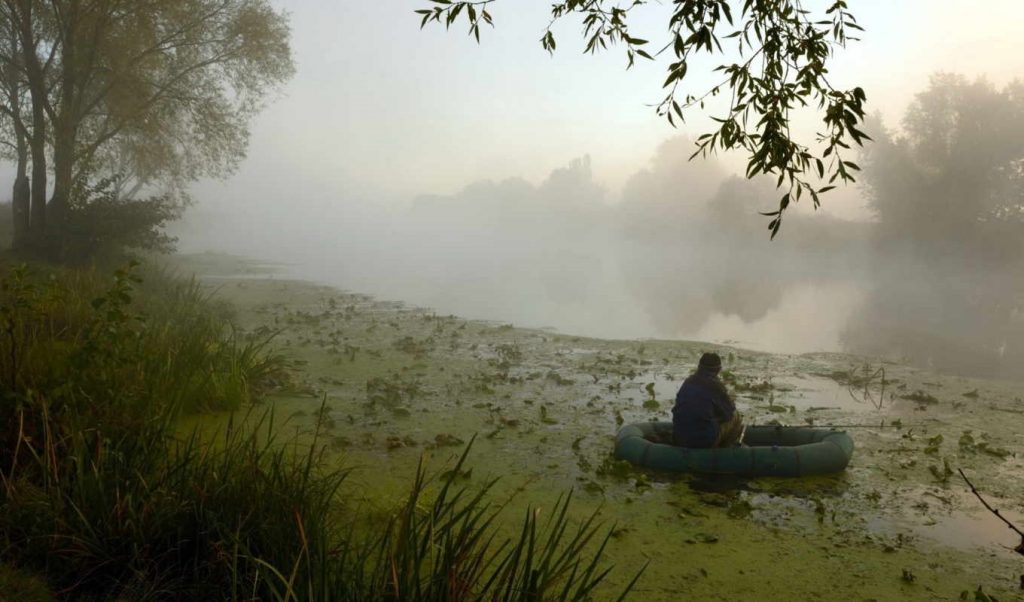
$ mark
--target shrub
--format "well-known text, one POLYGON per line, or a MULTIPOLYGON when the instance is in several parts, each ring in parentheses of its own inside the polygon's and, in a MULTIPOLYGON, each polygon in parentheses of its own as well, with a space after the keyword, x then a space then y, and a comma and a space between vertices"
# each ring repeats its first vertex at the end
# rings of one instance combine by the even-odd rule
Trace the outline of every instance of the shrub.
POLYGON ((62 260, 74 264, 85 263, 93 259, 110 260, 129 250, 141 250, 165 253, 173 251, 176 239, 166 234, 162 229, 166 224, 180 217, 182 207, 169 196, 155 196, 142 199, 101 198, 85 205, 73 206, 70 211, 63 241, 62 260))
MULTIPOLYGON (((491 483, 479 490, 456 489, 443 478, 429 479, 421 464, 406 503, 382 522, 367 523, 364 516, 348 512, 338 496, 347 472, 324 464, 319 423, 313 434, 279 442, 272 410, 233 421, 216 439, 177 435, 176 419, 183 411, 247 406, 262 385, 282 371, 283 359, 269 351, 267 338, 250 338, 228 328, 227 315, 192 283, 153 272, 142 282, 133 264, 116 272, 111 282, 92 271, 50 271, 5 267, 0 289, 0 446, 0 585, 44 601, 52 597, 40 578, 62 599, 367 600, 585 599, 604 580, 608 569, 598 568, 605 541, 596 544, 594 516, 572 528, 566 496, 544 524, 528 511, 516 538, 504 541, 496 528, 497 512, 486 502, 491 483)), ((460 473, 469 447, 452 473, 460 473)))

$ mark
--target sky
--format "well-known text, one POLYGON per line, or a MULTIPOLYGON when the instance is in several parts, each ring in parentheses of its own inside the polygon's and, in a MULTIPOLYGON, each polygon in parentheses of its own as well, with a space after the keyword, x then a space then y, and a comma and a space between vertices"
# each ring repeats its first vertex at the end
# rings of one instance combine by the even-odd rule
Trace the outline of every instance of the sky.
MULTIPOLYGON (((277 0, 277 5, 289 13, 297 74, 255 121, 248 157, 236 174, 222 182, 202 182, 193 189, 200 203, 247 202, 260 193, 299 194, 327 203, 334 194, 356 195, 370 202, 400 201, 421 194, 453 194, 474 181, 518 177, 539 183, 553 170, 589 153, 596 178, 608 191, 603 201, 614 202, 629 176, 647 165, 661 141, 680 133, 694 137, 710 128, 708 114, 692 111, 685 126, 675 131, 650 106, 660 100, 664 64, 639 63, 627 72, 621 49, 583 56, 579 21, 566 20, 555 27, 559 48, 551 57, 539 44, 551 2, 500 0, 491 6, 496 27, 484 30, 479 45, 461 28, 421 27, 413 10, 430 4, 425 0, 277 0)), ((853 0, 849 5, 867 32, 833 60, 831 81, 838 86, 860 85, 867 91, 870 111, 879 111, 892 126, 932 72, 945 70, 1002 83, 1024 73, 1024 56, 1017 41, 1024 5, 1020 0, 995 0, 981 4, 963 0, 853 0)), ((632 29, 655 46, 663 34, 667 7, 655 3, 638 16, 632 29)), ((835 193, 823 209, 850 218, 864 215, 855 189, 835 193)), ((690 68, 693 90, 703 90, 715 81, 707 61, 690 68)), ((725 167, 738 172, 742 157, 725 157, 725 167)), ((804 130, 813 134, 813 124, 805 123, 804 130)))
MULTIPOLYGON (((870 226, 826 219, 787 222, 782 244, 768 247, 765 221, 756 212, 774 207, 776 191, 726 177, 741 172, 746 159, 738 154, 688 166, 680 135, 692 138, 711 130, 718 106, 691 110, 678 130, 655 114, 668 57, 627 68, 621 48, 584 56, 580 22, 570 18, 556 24, 558 50, 551 57, 538 42, 549 20, 551 0, 497 0, 490 5, 496 27, 483 30, 479 45, 459 24, 450 31, 435 25, 422 30, 415 9, 429 6, 429 0, 270 0, 289 15, 296 72, 253 121, 247 155, 233 175, 195 183, 186 217, 169 228, 183 251, 223 250, 291 266, 291 275, 456 314, 603 337, 690 337, 787 352, 840 349, 846 325, 872 293, 871 264, 861 256, 870 226)), ((1001 86, 1024 73, 1019 31, 1024 19, 1024 0, 848 0, 865 33, 831 60, 829 80, 838 88, 863 87, 870 111, 895 128, 915 94, 925 90, 931 75, 945 70, 1001 86)), ((662 0, 635 10, 631 33, 661 48, 672 3, 662 0)), ((861 189, 853 185, 827 194, 820 212, 844 219, 871 220, 861 189)), ((720 81, 712 71, 721 57, 693 61, 686 91, 700 94, 720 81)), ((817 124, 802 114, 793 125, 802 139, 811 142, 817 124)), ((10 171, 0 170, 0 187, 11 190, 10 171)), ((827 0, 805 0, 804 6, 821 12, 827 0)), ((791 212, 810 213, 807 202, 790 207, 791 212)))

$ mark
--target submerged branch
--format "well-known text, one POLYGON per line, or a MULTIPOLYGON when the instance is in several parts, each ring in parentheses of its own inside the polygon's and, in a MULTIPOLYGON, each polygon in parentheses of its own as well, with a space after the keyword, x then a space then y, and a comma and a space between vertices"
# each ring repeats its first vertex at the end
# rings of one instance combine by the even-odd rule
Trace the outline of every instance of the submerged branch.
POLYGON ((1024 555, 1024 532, 1013 523, 1003 516, 998 509, 993 508, 980 493, 973 484, 966 476, 962 469, 958 468, 959 474, 970 488, 971 491, 988 510, 1007 525, 1011 529, 1022 537, 1021 543, 1013 550, 1019 554, 1024 555))

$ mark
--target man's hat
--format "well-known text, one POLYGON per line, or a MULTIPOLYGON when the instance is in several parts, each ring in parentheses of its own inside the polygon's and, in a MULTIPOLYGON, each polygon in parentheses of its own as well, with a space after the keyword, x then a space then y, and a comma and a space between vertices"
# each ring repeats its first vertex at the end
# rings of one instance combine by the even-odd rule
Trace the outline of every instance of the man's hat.
POLYGON ((717 369, 721 368, 722 364, 720 356, 716 353, 703 353, 698 364, 699 368, 717 369))

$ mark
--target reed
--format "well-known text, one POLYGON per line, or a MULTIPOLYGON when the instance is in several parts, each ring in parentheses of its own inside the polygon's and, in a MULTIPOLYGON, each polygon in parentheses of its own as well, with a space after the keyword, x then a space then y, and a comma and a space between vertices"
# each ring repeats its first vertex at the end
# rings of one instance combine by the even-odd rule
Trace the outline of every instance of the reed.
MULTIPOLYGON (((502 536, 498 508, 488 502, 493 482, 471 491, 418 466, 406 502, 382 519, 352 511, 344 504, 345 470, 325 462, 319 422, 312 436, 295 435, 283 441, 273 410, 257 410, 252 401, 271 383, 285 377, 287 361, 273 350, 270 336, 250 336, 231 327, 230 315, 194 282, 151 270, 143 279, 134 263, 108 277, 98 272, 3 266, 0 300, 0 444, 0 586, 35 592, 25 600, 70 599, 93 600, 587 600, 609 573, 600 562, 609 536, 599 537, 594 515, 577 524, 569 511, 571 495, 563 496, 549 513, 527 511, 514 537, 502 536), (215 409, 241 410, 215 440, 196 431, 182 437, 175 426, 182 413, 215 409)), ((468 445, 452 473, 458 474, 470 454, 468 445)))

